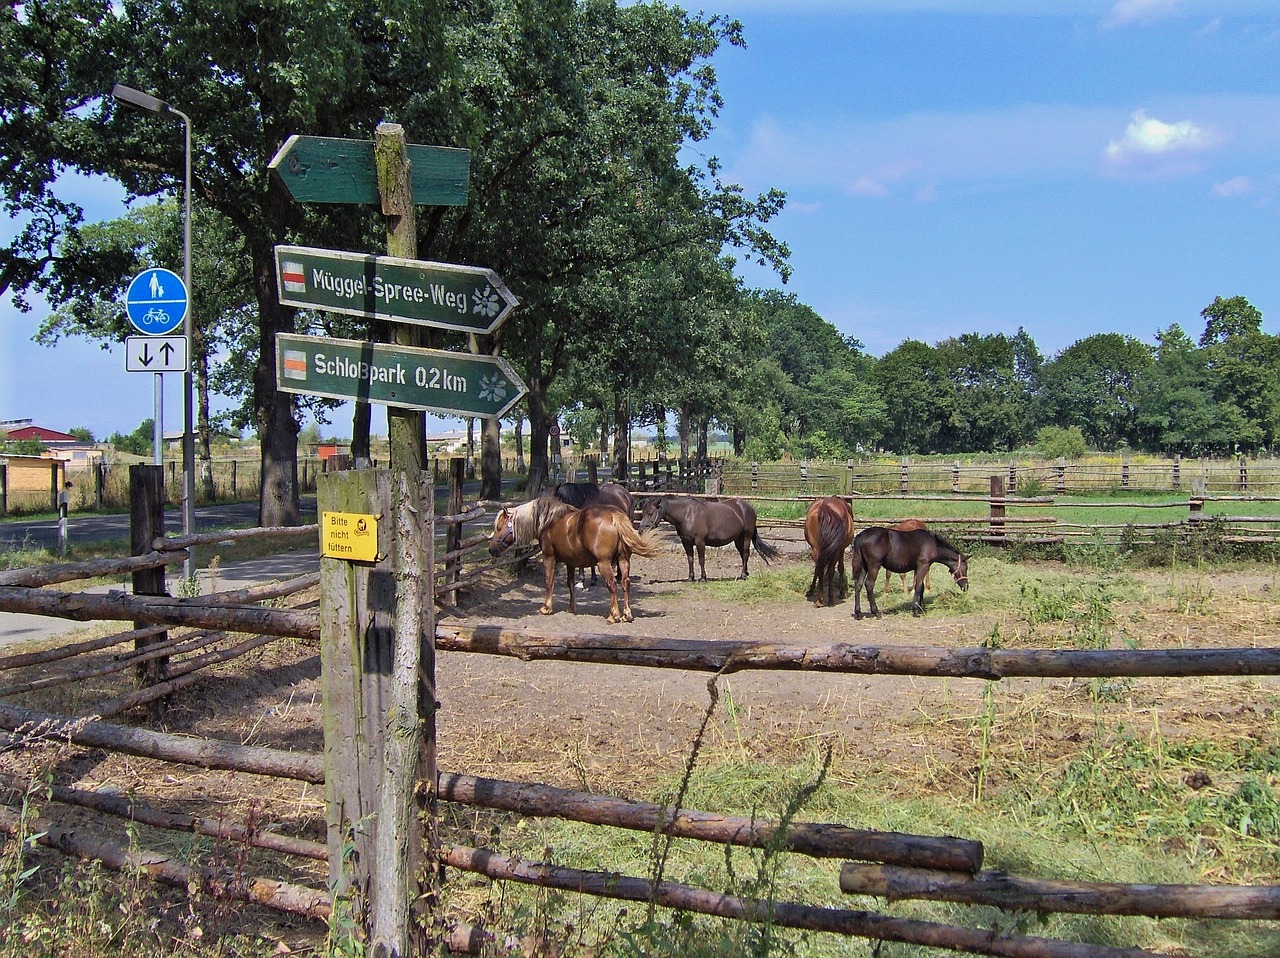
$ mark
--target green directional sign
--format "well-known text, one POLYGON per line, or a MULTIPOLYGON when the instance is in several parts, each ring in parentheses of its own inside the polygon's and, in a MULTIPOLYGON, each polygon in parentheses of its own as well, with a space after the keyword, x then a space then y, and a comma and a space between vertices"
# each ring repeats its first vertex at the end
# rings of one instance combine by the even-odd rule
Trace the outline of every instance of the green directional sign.
MULTIPOLYGON (((374 161, 374 142, 370 140, 301 136, 296 134, 289 137, 267 166, 298 202, 378 204, 380 200, 374 161)), ((407 148, 413 197, 416 204, 462 206, 467 204, 471 150, 408 144, 407 148)))
POLYGON ((276 385, 282 391, 416 409, 466 417, 501 418, 528 392, 523 382, 501 357, 379 344, 371 342, 280 333, 276 338, 276 385))
POLYGON ((290 246, 276 246, 275 251, 279 300, 281 304, 481 334, 491 333, 501 325, 518 302, 493 270, 427 261, 290 246))

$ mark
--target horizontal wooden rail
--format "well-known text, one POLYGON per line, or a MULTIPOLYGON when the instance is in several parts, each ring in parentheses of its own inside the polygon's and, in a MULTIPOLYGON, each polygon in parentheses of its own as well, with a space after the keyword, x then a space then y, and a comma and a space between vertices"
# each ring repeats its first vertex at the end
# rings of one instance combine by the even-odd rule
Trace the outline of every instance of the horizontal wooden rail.
POLYGON ((296 526, 274 527, 261 527, 208 532, 175 537, 157 537, 152 542, 152 549, 163 551, 169 551, 207 544, 251 539, 289 536, 318 535, 319 523, 312 523, 296 526))
POLYGON ((893 900, 916 899, 991 906, 1011 911, 1192 918, 1272 920, 1280 918, 1280 885, 1262 886, 1162 885, 1085 882, 1035 879, 988 871, 973 875, 938 870, 846 863, 841 870, 840 887, 846 893, 879 896, 893 900))
POLYGON ((185 550, 175 551, 163 551, 157 550, 136 556, 98 559, 71 563, 49 564, 9 570, 0 573, 0 586, 37 587, 87 579, 120 575, 182 563, 189 555, 185 550))

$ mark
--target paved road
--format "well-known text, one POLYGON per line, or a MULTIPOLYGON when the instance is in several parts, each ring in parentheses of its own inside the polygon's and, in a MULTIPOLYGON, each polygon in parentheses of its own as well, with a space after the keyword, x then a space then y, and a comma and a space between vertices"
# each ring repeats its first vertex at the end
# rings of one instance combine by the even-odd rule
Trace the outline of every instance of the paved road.
MULTIPOLYGON (((129 513, 108 514, 76 513, 68 518, 68 541, 73 544, 129 539, 129 513)), ((14 520, 0 523, 0 549, 17 548, 25 544, 35 548, 55 549, 57 544, 57 521, 51 519, 35 520, 14 520)), ((257 522, 257 502, 249 502, 197 507, 195 518, 197 532, 218 529, 251 527, 257 522)), ((167 509, 165 515, 165 532, 169 535, 180 535, 182 531, 182 515, 179 509, 167 509)), ((301 505, 304 523, 316 522, 316 502, 314 497, 303 498, 301 505)))

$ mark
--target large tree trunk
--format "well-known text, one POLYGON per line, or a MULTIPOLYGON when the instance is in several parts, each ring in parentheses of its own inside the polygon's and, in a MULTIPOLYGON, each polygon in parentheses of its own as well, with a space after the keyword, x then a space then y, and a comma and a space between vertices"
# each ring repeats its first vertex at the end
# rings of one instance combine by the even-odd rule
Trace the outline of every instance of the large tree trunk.
POLYGON ((495 417, 482 420, 481 447, 481 499, 502 500, 501 424, 495 417))
POLYGON ((516 464, 516 469, 517 473, 524 473, 527 467, 524 450, 523 426, 526 418, 523 415, 517 414, 514 420, 516 464))
POLYGON ((699 460, 706 460, 709 455, 709 417, 705 415, 699 418, 698 425, 698 439, 697 456, 699 460))
POLYGON ((297 479, 297 439, 300 428, 291 395, 277 390, 275 374, 275 341, 277 333, 295 331, 294 310, 278 304, 273 252, 269 246, 254 251, 255 289, 259 305, 260 321, 259 357, 254 372, 254 402, 261 457, 261 482, 258 524, 265 527, 301 525, 300 501, 297 479))
POLYGON ((196 389, 196 450, 199 463, 199 476, 200 498, 205 502, 214 502, 216 498, 211 456, 211 427, 209 417, 209 394, 207 344, 202 326, 193 322, 191 347, 196 389))
POLYGON ((679 458, 686 461, 689 459, 690 447, 691 426, 690 422, 691 414, 686 406, 682 406, 678 414, 677 425, 680 451, 679 458))
POLYGON ((624 396, 615 391, 615 397, 613 414, 614 422, 614 450, 612 476, 615 481, 623 482, 627 480, 629 471, 628 452, 630 429, 631 425, 628 405, 624 396))
POLYGON ((372 404, 358 401, 354 403, 352 422, 352 440, 350 451, 354 464, 358 467, 371 465, 371 418, 372 404))

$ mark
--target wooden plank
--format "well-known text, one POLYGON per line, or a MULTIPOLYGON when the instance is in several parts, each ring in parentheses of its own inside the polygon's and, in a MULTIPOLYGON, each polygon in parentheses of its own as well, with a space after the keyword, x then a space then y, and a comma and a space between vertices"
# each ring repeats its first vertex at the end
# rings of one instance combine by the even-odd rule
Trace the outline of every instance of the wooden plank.
MULTIPOLYGON (((292 135, 269 163, 269 169, 298 202, 376 204, 381 202, 375 170, 374 141, 365 140, 292 135)), ((411 165, 410 179, 414 204, 460 206, 467 204, 471 150, 410 144, 406 151, 411 165)))

